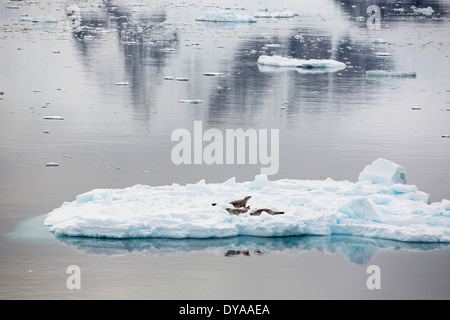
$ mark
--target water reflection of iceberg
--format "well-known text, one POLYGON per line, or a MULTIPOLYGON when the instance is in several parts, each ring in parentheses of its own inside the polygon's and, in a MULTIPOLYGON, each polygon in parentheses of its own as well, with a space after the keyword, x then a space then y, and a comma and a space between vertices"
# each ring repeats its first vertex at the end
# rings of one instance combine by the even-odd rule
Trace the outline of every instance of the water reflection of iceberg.
POLYGON ((247 256, 256 256, 279 253, 291 255, 298 255, 305 252, 314 251, 330 254, 338 253, 345 257, 350 263, 361 265, 368 264, 379 251, 396 251, 415 252, 435 250, 449 248, 450 244, 434 243, 408 243, 382 239, 365 238, 354 236, 307 236, 285 237, 258 237, 242 236, 226 238, 192 239, 147 238, 137 239, 113 239, 78 237, 55 237, 64 244, 75 247, 82 252, 89 254, 113 256, 126 255, 133 252, 147 256, 184 256, 192 253, 205 252, 222 255, 229 257, 239 254, 247 256))

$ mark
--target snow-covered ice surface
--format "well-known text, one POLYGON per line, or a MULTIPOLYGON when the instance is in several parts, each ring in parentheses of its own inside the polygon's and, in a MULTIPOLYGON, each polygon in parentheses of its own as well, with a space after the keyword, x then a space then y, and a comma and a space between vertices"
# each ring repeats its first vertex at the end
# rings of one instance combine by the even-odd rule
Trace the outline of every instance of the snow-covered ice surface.
POLYGON ((271 182, 265 175, 256 176, 253 181, 239 183, 232 178, 223 183, 206 183, 203 179, 195 184, 180 185, 176 184, 155 187, 138 185, 123 189, 96 189, 78 196, 75 201, 64 204, 47 215, 44 222, 56 235, 110 238, 221 238, 237 236, 256 236, 267 237, 309 235, 352 235, 410 242, 450 242, 450 200, 429 204, 429 195, 418 190, 416 186, 406 184, 406 175, 403 167, 385 159, 378 159, 361 172, 358 182, 326 180, 303 180, 283 179, 271 182), (247 213, 239 215, 231 215, 225 210, 229 202, 248 195, 252 196, 248 204, 252 209, 267 208, 286 212, 275 216, 264 213, 259 216, 251 216, 247 213), (219 203, 216 207, 211 203, 219 203))
POLYGON ((261 55, 256 62, 260 65, 270 66, 277 67, 292 67, 308 69, 345 69, 347 64, 331 59, 311 59, 307 60, 290 58, 274 55, 274 56, 261 55))

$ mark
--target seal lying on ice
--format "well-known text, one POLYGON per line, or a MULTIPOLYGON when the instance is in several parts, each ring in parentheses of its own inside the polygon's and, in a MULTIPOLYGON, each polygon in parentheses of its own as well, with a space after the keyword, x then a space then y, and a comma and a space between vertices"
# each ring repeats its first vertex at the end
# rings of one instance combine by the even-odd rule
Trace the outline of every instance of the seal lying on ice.
MULTIPOLYGON (((251 196, 247 196, 242 199, 236 200, 229 202, 229 204, 233 205, 234 208, 226 208, 227 211, 231 214, 239 215, 239 214, 248 212, 251 206, 247 206, 247 203, 251 196)), ((284 212, 280 211, 275 211, 271 209, 263 208, 250 212, 249 214, 253 216, 258 216, 262 213, 265 212, 271 215, 275 215, 284 214, 284 212)), ((214 203, 212 205, 214 206, 218 203, 214 203)))

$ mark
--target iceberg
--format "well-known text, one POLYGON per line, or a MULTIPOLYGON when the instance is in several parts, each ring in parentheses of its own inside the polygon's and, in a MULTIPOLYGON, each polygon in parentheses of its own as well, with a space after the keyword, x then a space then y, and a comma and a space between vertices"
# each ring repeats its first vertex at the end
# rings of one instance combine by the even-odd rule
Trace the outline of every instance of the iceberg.
POLYGON ((306 60, 300 59, 288 58, 280 56, 272 56, 262 55, 257 59, 257 64, 266 66, 279 67, 292 67, 306 69, 342 69, 346 68, 346 64, 332 59, 312 59, 306 60))
POLYGON ((365 167, 357 182, 337 181, 330 178, 323 180, 305 180, 283 179, 271 181, 264 175, 259 175, 252 181, 238 183, 233 177, 223 183, 206 183, 204 179, 195 184, 157 186, 137 185, 122 189, 96 189, 77 196, 73 202, 66 202, 46 215, 43 223, 57 236, 123 239, 144 238, 196 239, 223 238, 241 236, 272 237, 310 235, 321 236, 347 235, 410 242, 450 242, 450 201, 446 200, 430 204, 429 195, 418 190, 415 185, 407 185, 403 167, 385 159, 378 159, 370 165, 365 167), (271 215, 264 212, 257 217, 246 213, 231 216, 226 210, 229 202, 251 194, 249 202, 251 209, 266 208, 286 212, 281 215, 271 215))
POLYGON ((196 17, 196 21, 222 22, 237 22, 252 23, 256 22, 255 18, 253 16, 245 14, 241 14, 237 13, 227 10, 215 10, 207 13, 197 18, 196 17))

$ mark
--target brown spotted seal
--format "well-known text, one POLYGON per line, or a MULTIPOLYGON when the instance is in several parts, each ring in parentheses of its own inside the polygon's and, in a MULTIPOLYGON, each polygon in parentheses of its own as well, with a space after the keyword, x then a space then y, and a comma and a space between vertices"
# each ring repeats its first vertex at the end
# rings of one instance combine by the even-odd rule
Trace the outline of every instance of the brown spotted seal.
POLYGON ((232 205, 236 208, 245 208, 247 205, 248 200, 252 197, 251 196, 247 196, 242 199, 236 200, 235 200, 228 203, 232 205))
POLYGON ((272 209, 263 208, 262 209, 258 209, 254 211, 249 213, 250 215, 254 216, 258 216, 263 212, 265 212, 271 215, 275 215, 284 214, 284 212, 271 210, 272 209))
POLYGON ((227 211, 231 214, 240 215, 238 214, 249 212, 247 211, 251 208, 248 206, 244 208, 226 208, 227 211))

